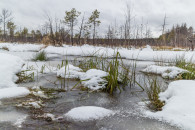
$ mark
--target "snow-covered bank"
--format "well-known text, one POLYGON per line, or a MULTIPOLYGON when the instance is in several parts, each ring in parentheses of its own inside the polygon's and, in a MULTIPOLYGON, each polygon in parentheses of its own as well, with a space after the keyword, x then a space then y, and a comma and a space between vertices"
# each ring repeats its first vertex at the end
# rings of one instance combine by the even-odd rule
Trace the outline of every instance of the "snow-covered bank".
POLYGON ((19 96, 28 95, 30 93, 28 89, 23 87, 8 87, 10 88, 6 88, 0 89, 0 99, 6 98, 10 98, 19 96))
POLYGON ((24 44, 12 43, 0 43, 0 49, 5 48, 6 48, 10 51, 18 52, 33 51, 37 51, 41 50, 42 47, 43 49, 44 45, 42 44, 27 44, 29 43, 24 44))
POLYGON ((170 124, 175 125, 182 128, 183 129, 190 130, 194 130, 195 128, 195 99, 195 81, 191 80, 182 80, 178 81, 175 81, 169 84, 168 89, 164 92, 160 93, 160 99, 163 101, 165 101, 165 106, 164 106, 162 111, 154 112, 146 111, 146 116, 157 119, 163 121, 169 122, 170 124))
POLYGON ((151 65, 146 68, 142 70, 142 72, 155 74, 159 74, 164 78, 174 79, 175 78, 180 74, 185 73, 189 72, 188 71, 174 66, 163 66, 151 65))
POLYGON ((102 56, 113 57, 115 56, 117 51, 120 53, 121 57, 129 59, 145 60, 150 61, 166 61, 166 62, 175 60, 176 59, 182 57, 189 61, 192 59, 192 61, 195 61, 195 58, 193 57, 195 53, 195 51, 153 51, 150 46, 145 47, 147 48, 142 49, 138 49, 130 48, 132 49, 122 48, 118 48, 100 47, 87 45, 79 46, 72 46, 64 45, 63 47, 59 47, 49 46, 43 50, 48 53, 53 53, 63 55, 70 55, 89 56, 102 56))
POLYGON ((0 86, 0 99, 3 98, 15 97, 16 96, 25 95, 29 93, 29 90, 25 89, 27 88, 17 87, 18 86, 14 83, 17 81, 18 77, 17 78, 16 74, 21 71, 21 68, 24 63, 25 62, 18 57, 8 54, 0 53, 0 86))
POLYGON ((195 61, 195 57, 193 57, 195 53, 195 51, 172 51, 174 50, 166 51, 154 51, 150 46, 146 46, 146 48, 142 49, 138 49, 132 48, 130 49, 119 47, 112 48, 108 47, 93 46, 89 45, 76 46, 64 45, 63 47, 59 47, 49 46, 45 48, 44 49, 44 45, 40 44, 31 44, 25 43, 27 44, 7 43, 0 43, 0 51, 3 47, 8 49, 10 51, 4 51, 4 53, 13 53, 21 57, 26 60, 32 59, 34 53, 31 52, 34 51, 32 52, 43 50, 50 55, 51 54, 65 55, 80 56, 98 56, 103 57, 101 56, 108 57, 115 57, 117 51, 120 53, 121 57, 129 59, 133 59, 149 61, 164 61, 169 62, 181 57, 185 58, 188 61, 193 60, 191 61, 195 61), (15 52, 28 52, 28 56, 26 55, 19 55, 21 54, 15 52))
POLYGON ((21 71, 21 68, 24 63, 25 62, 18 57, 8 54, 0 53, 0 80, 1 80, 0 84, 0 88, 12 87, 16 87, 15 83, 14 83, 17 79, 17 78, 16 74, 21 71))
POLYGON ((100 119, 107 116, 114 115, 112 114, 116 113, 111 110, 100 107, 92 106, 83 106, 75 108, 72 109, 67 113, 65 115, 66 118, 78 121, 87 121, 100 119))

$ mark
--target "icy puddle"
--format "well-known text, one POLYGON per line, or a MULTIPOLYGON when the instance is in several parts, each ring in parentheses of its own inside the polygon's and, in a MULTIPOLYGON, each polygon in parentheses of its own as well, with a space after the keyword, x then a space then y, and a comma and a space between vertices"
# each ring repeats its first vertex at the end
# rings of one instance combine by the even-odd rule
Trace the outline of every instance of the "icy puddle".
MULTIPOLYGON (((7 129, 11 130, 18 129, 59 129, 82 130, 110 130, 108 129, 117 130, 174 130, 179 129, 166 123, 144 117, 144 116, 140 110, 139 102, 146 98, 146 92, 137 92, 141 90, 138 86, 127 87, 120 93, 116 91, 112 97, 109 94, 101 92, 88 93, 88 92, 79 90, 79 89, 71 91, 70 90, 79 80, 65 80, 57 78, 56 74, 50 73, 41 75, 32 82, 19 84, 19 86, 24 87, 28 87, 32 91, 30 95, 23 97, 11 99, 2 100, 0 112, 0 129, 7 129), (68 118, 65 115, 72 110, 79 110, 74 108, 82 107, 80 106, 92 106, 90 112, 98 118, 91 117, 91 115, 85 115, 91 119, 87 120, 77 120, 68 118), (98 110, 101 113, 97 113, 98 110), (114 112, 111 115, 110 112, 114 112), (94 106, 96 108, 93 110, 94 106), (40 86, 36 87, 33 86, 40 86)), ((54 66, 61 63, 62 58, 54 54, 50 58, 51 61, 47 61, 47 63, 54 66)), ((141 61, 137 63, 138 69, 142 68, 148 65, 154 64, 154 62, 145 62, 141 61)), ((138 73, 136 78, 140 81, 142 81, 144 74, 137 72, 138 73)), ((76 57, 68 57, 71 62, 76 57)), ((127 64, 132 61, 125 60, 123 62, 127 64)), ((74 113, 79 114, 80 110, 84 110, 83 108, 74 113)), ((85 116, 81 114, 80 116, 85 116)), ((80 118, 85 119, 85 117, 80 118)))
POLYGON ((13 126, 20 127, 21 127, 21 125, 25 120, 27 117, 27 115, 16 111, 0 111, 0 121, 2 125, 0 125, 0 126, 4 126, 3 125, 2 123, 6 123, 10 122, 13 126))

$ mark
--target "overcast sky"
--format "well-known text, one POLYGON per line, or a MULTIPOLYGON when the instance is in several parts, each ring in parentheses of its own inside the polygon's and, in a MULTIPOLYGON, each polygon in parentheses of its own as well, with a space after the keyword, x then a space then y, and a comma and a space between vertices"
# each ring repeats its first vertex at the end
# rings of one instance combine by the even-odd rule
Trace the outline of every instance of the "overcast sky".
POLYGON ((195 0, 0 0, 0 9, 6 8, 12 11, 14 18, 14 22, 19 26, 23 27, 25 26, 31 29, 36 29, 44 23, 45 19, 45 12, 49 12, 53 16, 55 16, 60 19, 63 19, 66 10, 71 10, 69 9, 74 8, 83 13, 84 11, 87 17, 93 10, 97 9, 101 12, 100 19, 102 23, 99 29, 101 32, 105 32, 107 27, 110 23, 114 24, 115 18, 118 24, 124 23, 124 15, 126 3, 130 4, 133 10, 133 14, 137 22, 137 24, 141 24, 142 18, 145 24, 148 20, 148 24, 151 28, 153 32, 153 36, 157 36, 160 34, 161 26, 163 23, 163 18, 166 12, 167 18, 167 24, 168 24, 167 28, 171 27, 173 24, 182 23, 186 22, 188 26, 192 26, 195 27, 195 0))

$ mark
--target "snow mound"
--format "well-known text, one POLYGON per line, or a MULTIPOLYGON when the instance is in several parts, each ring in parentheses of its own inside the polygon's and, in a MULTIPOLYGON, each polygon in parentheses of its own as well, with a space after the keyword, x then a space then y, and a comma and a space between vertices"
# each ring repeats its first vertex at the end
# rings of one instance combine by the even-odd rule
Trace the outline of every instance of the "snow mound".
POLYGON ((148 45, 146 45, 146 48, 143 48, 142 51, 153 51, 152 47, 148 45))
POLYGON ((17 96, 21 96, 26 95, 30 93, 29 90, 23 87, 16 87, 18 86, 14 83, 17 81, 18 77, 17 78, 16 74, 21 71, 21 68, 24 63, 20 58, 9 54, 0 53, 0 86, 0 99, 3 98, 9 98, 17 96))
POLYGON ((57 76, 59 77, 66 78, 80 78, 80 76, 84 74, 82 71, 83 70, 78 67, 76 67, 70 64, 67 65, 63 67, 57 72, 57 76))
POLYGON ((65 114, 65 118, 66 116, 69 120, 70 119, 78 121, 87 121, 100 119, 107 116, 113 115, 115 113, 111 110, 109 110, 101 107, 91 106, 82 106, 80 107, 74 108, 69 111, 69 112, 65 114))
POLYGON ((175 78, 180 74, 188 72, 189 71, 173 66, 162 66, 152 65, 150 66, 149 66, 146 68, 142 70, 142 72, 149 73, 159 74, 164 78, 174 79, 175 78))
POLYGON ((100 70, 95 69, 91 69, 89 70, 83 75, 81 75, 83 76, 79 78, 81 79, 83 85, 85 86, 83 87, 86 87, 92 90, 96 90, 100 89, 105 88, 105 87, 107 83, 108 82, 104 79, 102 78, 105 77, 109 74, 107 72, 100 70))
POLYGON ((76 67, 70 64, 68 64, 65 68, 65 66, 60 69, 57 73, 57 77, 68 78, 73 78, 80 79, 83 86, 92 90, 96 90, 100 89, 105 88, 105 87, 107 83, 108 82, 104 79, 102 78, 108 75, 108 73, 104 71, 95 69, 91 69, 86 72, 82 72, 82 71, 83 70, 78 67, 76 67))
POLYGON ((175 81, 169 84, 168 89, 164 92, 159 95, 161 100, 165 101, 165 106, 164 106, 162 111, 154 112, 147 111, 146 114, 147 116, 164 121, 166 121, 172 124, 182 128, 182 129, 193 130, 195 129, 195 85, 195 81, 189 80, 181 80, 179 81, 175 81))
POLYGON ((28 95, 30 92, 27 88, 23 87, 10 87, 8 88, 4 88, 0 89, 0 99, 5 98, 9 98, 21 96, 28 95))
POLYGON ((17 78, 16 74, 21 71, 21 68, 24 63, 24 61, 18 57, 8 54, 0 53, 0 82, 1 80, 0 85, 0 90, 1 88, 12 87, 16 87, 16 84, 13 82, 16 82, 18 78, 17 78))
POLYGON ((7 47, 9 51, 19 52, 30 51, 38 51, 45 46, 41 44, 37 45, 39 44, 24 44, 10 43, 0 43, 0 48, 6 47, 6 49, 7 47))

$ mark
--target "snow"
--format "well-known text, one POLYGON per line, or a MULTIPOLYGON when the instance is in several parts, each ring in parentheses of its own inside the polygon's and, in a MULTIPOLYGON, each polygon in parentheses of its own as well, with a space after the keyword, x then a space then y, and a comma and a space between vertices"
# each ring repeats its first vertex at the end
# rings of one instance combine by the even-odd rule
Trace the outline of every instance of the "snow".
POLYGON ((78 46, 74 46, 64 45, 63 47, 59 47, 49 46, 43 50, 46 51, 44 52, 51 53, 65 55, 72 55, 87 56, 91 56, 106 55, 110 56, 114 55, 112 54, 113 49, 109 48, 101 47, 96 47, 88 45, 78 46), (109 53, 110 51, 111 53, 109 53))
POLYGON ((91 69, 89 70, 85 73, 85 74, 80 77, 81 80, 83 85, 88 88, 92 90, 96 90, 100 89, 105 88, 105 87, 107 83, 108 82, 104 79, 102 78, 105 77, 109 74, 107 72, 100 70, 95 69, 91 69))
POLYGON ((40 108, 42 107, 38 104, 40 103, 34 102, 30 102, 29 105, 31 105, 35 108, 38 109, 36 108, 40 108))
POLYGON ((44 47, 44 45, 42 44, 27 44, 29 43, 24 44, 12 43, 0 43, 0 48, 1 48, 5 47, 9 49, 9 51, 19 52, 30 51, 38 51, 44 47))
POLYGON ((190 130, 194 130, 195 128, 195 85, 195 81, 193 80, 181 80, 179 81, 175 81, 169 84, 168 89, 164 92, 160 93, 160 99, 163 101, 165 101, 165 106, 164 106, 162 111, 154 112, 148 111, 147 110, 145 114, 149 117, 157 119, 168 122, 173 125, 175 125, 182 128, 183 129, 190 130))
POLYGON ((26 115, 23 116, 18 118, 14 124, 16 126, 20 128, 22 127, 22 123, 25 122, 25 121, 28 116, 26 115))
POLYGON ((81 75, 82 75, 85 73, 81 71, 83 70, 78 67, 76 67, 70 64, 69 64, 63 67, 57 72, 57 76, 59 77, 66 78, 76 78, 77 79, 81 77, 81 75))
POLYGON ((72 109, 64 115, 66 116, 64 117, 68 117, 66 118, 78 121, 86 121, 95 120, 103 118, 107 116, 113 115, 115 113, 111 110, 100 107, 92 106, 80 106, 82 107, 77 107, 72 109))
POLYGON ((45 118, 49 118, 53 121, 58 119, 55 117, 56 116, 50 113, 44 113, 43 117, 45 118))
POLYGON ((5 98, 9 98, 21 96, 28 95, 30 93, 28 89, 24 87, 9 87, 7 88, 1 88, 0 91, 0 99, 5 98))
POLYGON ((22 127, 22 124, 28 116, 28 115, 15 111, 0 111, 0 122, 9 122, 14 123, 12 124, 18 127, 22 127))
POLYGON ((49 46, 45 48, 44 49, 44 45, 40 44, 31 44, 25 43, 27 44, 7 43, 0 43, 0 48, 5 47, 6 47, 11 51, 3 51, 3 53, 10 53, 15 54, 23 59, 27 60, 32 59, 33 54, 32 51, 40 51, 41 49, 50 55, 51 54, 65 55, 80 56, 90 56, 109 57, 113 57, 115 56, 117 51, 120 53, 121 57, 129 59, 133 59, 149 61, 165 61, 167 62, 175 60, 176 58, 180 58, 182 57, 188 61, 195 61, 195 57, 193 57, 195 53, 195 51, 175 51, 171 50, 161 51, 155 51, 148 45, 144 48, 137 49, 133 48, 130 49, 118 47, 113 48, 109 47, 104 47, 87 45, 77 46, 64 45, 63 47, 59 47, 49 46), (24 52, 26 53, 28 51, 27 55, 22 55, 17 52, 24 52))
POLYGON ((57 47, 49 46, 43 50, 46 51, 44 52, 57 54, 64 55, 83 56, 90 56, 109 57, 113 57, 115 56, 117 51, 120 53, 121 57, 129 59, 133 59, 149 61, 163 61, 167 62, 175 60, 175 59, 183 57, 187 61, 195 61, 195 58, 193 57, 195 53, 195 51, 171 51, 173 50, 167 51, 154 51, 150 46, 146 46, 146 48, 142 49, 137 49, 131 48, 131 49, 116 47, 117 48, 101 47, 87 45, 79 46, 71 46, 65 45, 62 47, 57 47))
POLYGON ((9 51, 4 51, 0 49, 0 52, 3 53, 9 54, 20 57, 21 59, 27 61, 28 60, 32 60, 36 54, 36 52, 26 52, 28 51, 22 52, 17 52, 11 51, 13 52, 9 51))
POLYGON ((163 66, 151 65, 146 68, 140 71, 147 73, 150 73, 159 74, 164 78, 174 79, 175 78, 180 74, 188 72, 189 71, 173 66, 163 66))
POLYGON ((35 86, 33 87, 32 88, 32 92, 31 93, 35 96, 43 98, 47 98, 46 99, 48 98, 40 88, 40 86, 35 86))
POLYGON ((78 67, 76 67, 70 64, 68 64, 65 68, 65 66, 60 69, 57 73, 58 78, 59 77, 66 78, 71 78, 75 79, 73 78, 79 79, 81 80, 81 84, 88 88, 92 90, 96 90, 100 89, 105 88, 105 86, 107 83, 108 82, 104 79, 102 78, 108 75, 108 73, 104 71, 95 69, 91 69, 86 72, 82 72, 82 71, 83 70, 78 67))
POLYGON ((24 63, 20 58, 9 54, 0 53, 0 82, 0 99, 5 98, 9 98, 13 97, 26 95, 29 94, 29 90, 23 87, 16 87, 18 86, 14 83, 16 82, 18 78, 17 78, 16 74, 21 71, 21 68, 24 63))
POLYGON ((17 77, 16 75, 19 71, 20 73, 21 68, 24 63, 24 61, 18 57, 8 54, 0 53, 0 82, 1 80, 0 85, 0 90, 1 88, 12 87, 16 87, 16 84, 13 82, 16 82, 18 78, 17 77))

